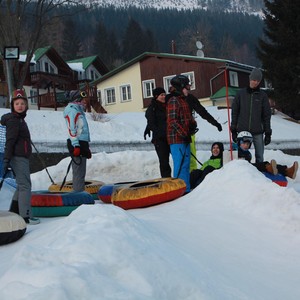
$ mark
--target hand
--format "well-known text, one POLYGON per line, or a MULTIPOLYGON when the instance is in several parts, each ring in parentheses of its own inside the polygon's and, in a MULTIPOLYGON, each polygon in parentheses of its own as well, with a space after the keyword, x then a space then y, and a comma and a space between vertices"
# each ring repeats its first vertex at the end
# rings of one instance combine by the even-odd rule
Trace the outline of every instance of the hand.
POLYGON ((234 143, 237 143, 237 131, 233 130, 232 130, 231 134, 232 132, 232 139, 234 143))
POLYGON ((6 176, 7 171, 8 172, 10 168, 10 161, 8 159, 4 159, 3 162, 3 179, 5 174, 6 176))
POLYGON ((271 140, 271 135, 269 134, 265 134, 264 144, 266 145, 270 144, 271 140))
POLYGON ((146 126, 144 133, 144 140, 146 140, 146 136, 148 135, 150 139, 150 136, 151 132, 148 126, 146 126))
POLYGON ((218 123, 214 126, 216 126, 219 132, 223 131, 222 130, 222 127, 220 123, 218 123))
POLYGON ((92 157, 92 153, 91 153, 90 149, 88 149, 87 158, 88 159, 90 159, 92 157))
POLYGON ((73 152, 74 157, 76 157, 80 156, 80 147, 79 146, 75 146, 73 152))

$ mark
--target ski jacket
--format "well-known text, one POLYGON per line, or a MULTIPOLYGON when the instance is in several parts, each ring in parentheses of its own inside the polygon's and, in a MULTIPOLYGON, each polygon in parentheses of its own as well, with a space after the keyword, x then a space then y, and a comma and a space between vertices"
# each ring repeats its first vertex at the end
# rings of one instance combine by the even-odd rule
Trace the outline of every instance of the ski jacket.
POLYGON ((174 144, 191 143, 191 130, 194 130, 197 126, 196 122, 192 116, 190 109, 184 96, 180 95, 174 95, 169 98, 167 105, 167 139, 169 144, 174 144))
POLYGON ((147 120, 147 125, 152 132, 152 140, 151 140, 154 144, 159 140, 167 140, 167 123, 166 104, 162 103, 154 99, 152 99, 152 101, 146 111, 145 116, 147 120))
POLYGON ((10 160, 14 156, 18 156, 22 157, 29 158, 32 153, 31 139, 29 130, 27 125, 25 121, 26 113, 18 113, 15 112, 11 113, 7 113, 1 117, 1 124, 6 127, 6 139, 4 155, 4 159, 10 160))
POLYGON ((203 107, 199 101, 194 95, 190 94, 189 93, 187 97, 186 97, 188 105, 189 105, 190 109, 191 112, 194 113, 194 111, 198 113, 202 118, 206 120, 211 124, 214 126, 217 126, 218 124, 218 123, 210 113, 203 107))
POLYGON ((73 147, 80 146, 80 145, 79 141, 83 141, 90 142, 90 136, 88 124, 85 115, 82 105, 72 102, 67 105, 63 113, 66 123, 70 140, 73 147))
POLYGON ((222 166, 222 158, 212 158, 212 156, 209 160, 205 161, 200 169, 201 170, 203 170, 209 166, 213 167, 215 169, 220 169, 222 166))
POLYGON ((268 98, 266 94, 259 89, 252 89, 250 87, 243 89, 238 93, 233 101, 232 106, 232 112, 231 131, 238 131, 236 132, 247 131, 253 135, 265 133, 271 135, 272 133, 270 122, 271 120, 271 110, 268 98))

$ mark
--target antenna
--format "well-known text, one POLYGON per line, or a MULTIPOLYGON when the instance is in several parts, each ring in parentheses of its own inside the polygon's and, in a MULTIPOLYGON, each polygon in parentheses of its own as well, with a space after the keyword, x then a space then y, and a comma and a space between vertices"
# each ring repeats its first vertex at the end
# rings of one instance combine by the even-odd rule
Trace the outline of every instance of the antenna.
POLYGON ((196 45, 197 49, 196 56, 200 57, 204 57, 204 53, 202 49, 203 47, 203 46, 202 42, 198 40, 197 42, 196 40, 196 45))

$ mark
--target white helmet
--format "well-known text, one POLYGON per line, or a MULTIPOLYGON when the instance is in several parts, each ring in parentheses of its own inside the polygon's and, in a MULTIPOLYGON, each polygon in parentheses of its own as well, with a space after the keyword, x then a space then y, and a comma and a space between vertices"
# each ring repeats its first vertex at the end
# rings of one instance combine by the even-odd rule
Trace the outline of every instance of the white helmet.
POLYGON ((237 138, 238 145, 240 145, 242 140, 244 142, 248 142, 250 143, 250 147, 249 148, 251 147, 253 141, 253 137, 251 133, 247 131, 241 131, 243 132, 239 132, 237 138))

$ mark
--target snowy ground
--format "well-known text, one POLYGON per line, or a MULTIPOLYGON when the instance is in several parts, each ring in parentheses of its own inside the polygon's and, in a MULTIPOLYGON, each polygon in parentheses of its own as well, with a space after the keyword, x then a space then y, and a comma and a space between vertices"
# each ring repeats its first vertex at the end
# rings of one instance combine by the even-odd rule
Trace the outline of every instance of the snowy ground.
MULTIPOLYGON (((231 161, 221 169, 212 173, 194 190, 185 196, 171 202, 143 209, 122 210, 118 207, 98 201, 95 205, 83 205, 66 218, 41 218, 41 224, 27 227, 27 233, 18 241, 0 248, 0 299, 55 299, 60 300, 87 299, 142 300, 146 299, 227 300, 243 299, 267 300, 300 300, 300 174, 293 180, 288 179, 288 187, 284 188, 273 183, 245 161, 231 161)), ((125 151, 114 153, 96 153, 88 163, 87 179, 100 180, 106 183, 147 179, 160 177, 155 151, 125 151)), ((132 140, 143 139, 144 120, 135 113, 136 119, 121 114, 101 123, 89 120, 92 130, 92 139, 105 140, 111 139, 132 140)), ((41 126, 34 123, 39 120, 38 112, 29 112, 28 121, 34 140, 60 139, 58 132, 63 136, 63 124, 59 118, 54 122, 44 122, 41 126), (39 135, 40 127, 44 128, 44 135, 39 135)), ((280 141, 294 140, 295 145, 300 145, 299 125, 277 116, 272 119, 273 145, 280 141)), ((209 124, 205 124, 198 118, 200 130, 197 138, 226 141, 226 130, 220 133, 209 124)), ((276 159, 278 163, 290 165, 296 160, 300 163, 300 157, 287 155, 278 150, 272 150, 272 143, 265 154, 265 160, 276 159)), ((64 176, 70 159, 66 158, 48 170, 55 182, 60 182, 64 176)), ((33 190, 45 189, 52 183, 44 170, 32 175, 33 190)), ((7 210, 13 190, 6 182, 0 192, 0 210, 7 210)), ((205 161, 209 156, 209 152, 200 150, 197 154, 199 161, 205 161)), ((211 112, 226 123, 226 115, 212 108, 211 112)), ((56 115, 43 112, 47 121, 56 115)))

